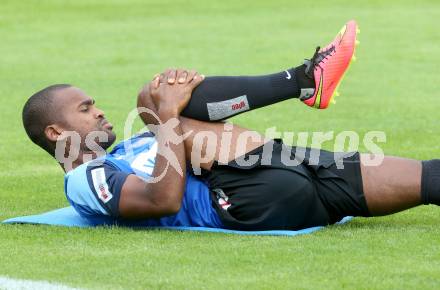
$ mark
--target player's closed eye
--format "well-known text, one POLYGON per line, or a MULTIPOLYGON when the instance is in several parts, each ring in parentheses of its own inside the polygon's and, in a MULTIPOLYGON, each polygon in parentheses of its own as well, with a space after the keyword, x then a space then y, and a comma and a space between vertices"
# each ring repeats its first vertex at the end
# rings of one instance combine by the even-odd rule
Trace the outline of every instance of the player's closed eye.
POLYGON ((80 107, 80 112, 88 112, 91 105, 92 107, 95 103, 95 100, 91 99, 89 99, 85 101, 80 104, 79 109, 80 107))

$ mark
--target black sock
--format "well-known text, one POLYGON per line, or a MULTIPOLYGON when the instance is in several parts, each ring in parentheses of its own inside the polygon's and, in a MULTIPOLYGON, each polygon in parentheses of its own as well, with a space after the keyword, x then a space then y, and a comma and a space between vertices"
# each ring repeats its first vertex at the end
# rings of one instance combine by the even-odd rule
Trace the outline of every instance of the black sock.
POLYGON ((431 204, 440 205, 440 160, 435 158, 434 160, 422 161, 422 170, 421 193, 421 200, 423 204, 431 204))
POLYGON ((301 66, 277 73, 268 75, 258 76, 220 76, 208 77, 193 91, 191 99, 189 103, 182 113, 183 116, 205 121, 209 121, 222 120, 240 113, 269 105, 292 98, 305 97, 313 95, 315 85, 313 80, 305 75, 305 64, 301 66))

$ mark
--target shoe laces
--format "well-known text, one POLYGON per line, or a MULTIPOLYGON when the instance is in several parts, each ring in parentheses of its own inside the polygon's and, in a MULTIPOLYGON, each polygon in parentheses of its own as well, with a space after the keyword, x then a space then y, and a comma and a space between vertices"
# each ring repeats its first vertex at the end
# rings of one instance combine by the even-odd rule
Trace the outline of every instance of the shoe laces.
POLYGON ((336 46, 332 45, 327 48, 320 51, 321 50, 320 46, 317 47, 315 52, 311 59, 310 60, 306 59, 304 63, 306 65, 305 74, 309 77, 313 79, 314 78, 313 71, 316 67, 323 68, 319 65, 335 52, 335 47, 336 46))

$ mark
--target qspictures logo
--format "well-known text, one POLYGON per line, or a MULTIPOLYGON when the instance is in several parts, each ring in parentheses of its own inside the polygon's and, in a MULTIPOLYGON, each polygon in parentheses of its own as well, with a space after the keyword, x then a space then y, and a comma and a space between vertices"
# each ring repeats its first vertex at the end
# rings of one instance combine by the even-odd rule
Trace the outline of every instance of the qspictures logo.
MULTIPOLYGON (((384 153, 379 144, 386 142, 386 134, 382 131, 369 131, 362 135, 352 131, 305 132, 279 131, 274 127, 267 128, 264 134, 249 130, 241 130, 239 134, 233 135, 234 125, 230 123, 216 123, 220 127, 216 134, 211 130, 188 130, 181 136, 177 134, 175 129, 179 124, 179 120, 175 118, 163 123, 155 112, 147 108, 132 109, 125 122, 123 147, 125 156, 133 156, 137 154, 143 158, 135 158, 130 165, 134 168, 141 167, 145 168, 144 173, 149 176, 148 182, 153 183, 160 181, 171 167, 183 177, 183 169, 170 145, 181 144, 185 142, 185 149, 190 151, 190 157, 189 163, 193 172, 197 175, 201 174, 202 165, 208 163, 218 157, 218 163, 227 163, 233 160, 242 166, 253 166, 258 162, 262 165, 271 165, 274 149, 274 139, 282 139, 288 144, 297 144, 293 147, 283 144, 281 155, 281 162, 287 166, 299 166, 306 158, 309 165, 320 165, 323 144, 333 144, 333 157, 337 168, 343 168, 343 159, 358 152, 361 145, 370 154, 363 161, 365 166, 376 166, 381 164, 384 158, 384 153), (133 132, 134 123, 140 113, 147 113, 155 118, 157 125, 148 125, 154 136, 144 137, 152 139, 152 146, 144 149, 149 152, 134 153, 133 148, 137 148, 137 144, 133 144, 133 136, 138 136, 145 131, 133 132), (161 155, 166 159, 167 163, 161 173, 152 176, 156 155, 161 155), (257 155, 247 154, 248 142, 262 144, 262 154, 257 155), (145 154, 153 156, 144 158, 145 154)), ((85 143, 88 153, 82 156, 83 161, 104 162, 105 158, 97 158, 107 153, 98 143, 108 140, 107 134, 102 131, 91 131, 83 141, 76 131, 65 131, 57 141, 55 154, 58 161, 69 171, 73 163, 79 157, 81 144, 85 143)), ((102 193, 101 198, 105 200, 110 198, 105 187, 98 187, 96 191, 102 193)), ((241 100, 235 105, 242 106, 241 100)), ((96 185, 102 185, 98 181, 96 185)))

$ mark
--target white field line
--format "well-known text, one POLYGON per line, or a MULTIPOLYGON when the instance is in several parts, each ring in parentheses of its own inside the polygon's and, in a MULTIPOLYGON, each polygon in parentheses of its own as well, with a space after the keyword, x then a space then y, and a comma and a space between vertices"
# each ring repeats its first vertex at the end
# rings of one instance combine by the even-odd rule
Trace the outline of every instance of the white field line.
POLYGON ((41 290, 39 289, 46 290, 79 290, 79 288, 74 288, 55 283, 51 283, 46 281, 35 281, 31 280, 15 279, 3 276, 0 276, 0 289, 3 290, 41 290))

